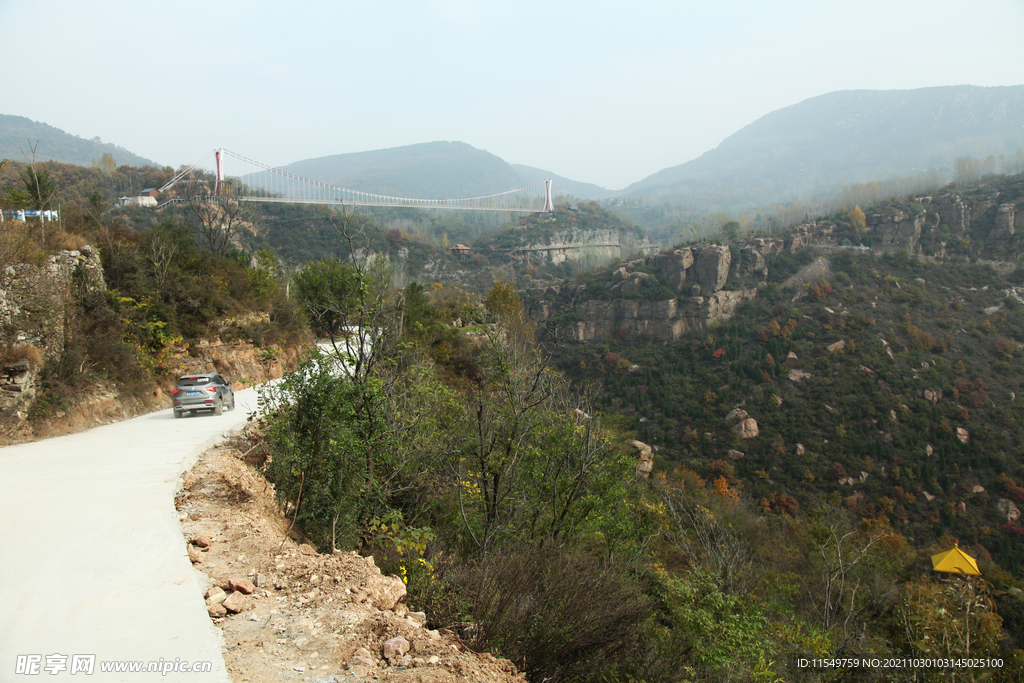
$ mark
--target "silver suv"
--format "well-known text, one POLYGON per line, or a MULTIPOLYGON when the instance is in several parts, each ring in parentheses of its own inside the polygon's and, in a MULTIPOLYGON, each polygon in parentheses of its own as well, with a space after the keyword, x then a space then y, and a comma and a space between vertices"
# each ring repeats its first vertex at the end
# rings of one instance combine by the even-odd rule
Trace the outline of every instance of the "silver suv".
POLYGON ((185 376, 181 377, 172 393, 173 397, 173 413, 175 418, 180 418, 186 412, 195 412, 201 410, 210 410, 216 415, 221 415, 224 408, 233 410, 235 406, 234 394, 230 382, 225 381, 220 375, 214 373, 185 376))

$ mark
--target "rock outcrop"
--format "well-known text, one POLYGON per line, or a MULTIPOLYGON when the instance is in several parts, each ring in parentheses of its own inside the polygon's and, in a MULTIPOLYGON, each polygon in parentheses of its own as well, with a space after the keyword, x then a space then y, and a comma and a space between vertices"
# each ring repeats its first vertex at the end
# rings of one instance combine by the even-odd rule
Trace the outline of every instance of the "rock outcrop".
POLYGON ((637 451, 637 461, 635 467, 637 475, 645 478, 649 477, 653 469, 653 455, 652 448, 648 445, 642 442, 635 440, 628 442, 637 451))
POLYGON ((647 301, 635 299, 599 300, 584 301, 571 306, 560 305, 554 302, 540 301, 529 306, 526 313, 540 329, 552 324, 559 339, 579 343, 608 340, 620 336, 641 336, 664 341, 678 340, 688 330, 705 328, 713 322, 728 320, 743 301, 756 296, 757 289, 720 291, 705 297, 698 296, 687 298, 647 301))
POLYGON ((41 348, 46 358, 55 358, 61 353, 69 330, 65 313, 69 304, 69 299, 93 291, 106 291, 102 268, 98 251, 88 245, 76 251, 63 251, 49 257, 40 265, 24 263, 8 266, 0 276, 0 339, 5 345, 26 344, 41 348))

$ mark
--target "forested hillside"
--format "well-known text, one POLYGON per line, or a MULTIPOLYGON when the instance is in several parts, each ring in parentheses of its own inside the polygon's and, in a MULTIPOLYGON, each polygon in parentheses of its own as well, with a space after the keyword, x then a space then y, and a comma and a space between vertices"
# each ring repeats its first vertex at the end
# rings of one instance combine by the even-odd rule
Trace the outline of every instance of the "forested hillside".
POLYGON ((104 143, 98 138, 87 140, 40 122, 36 122, 24 117, 0 114, 0 159, 7 158, 18 161, 43 161, 53 161, 84 166, 97 165, 102 161, 111 165, 156 166, 154 162, 132 153, 128 150, 110 143, 104 143))

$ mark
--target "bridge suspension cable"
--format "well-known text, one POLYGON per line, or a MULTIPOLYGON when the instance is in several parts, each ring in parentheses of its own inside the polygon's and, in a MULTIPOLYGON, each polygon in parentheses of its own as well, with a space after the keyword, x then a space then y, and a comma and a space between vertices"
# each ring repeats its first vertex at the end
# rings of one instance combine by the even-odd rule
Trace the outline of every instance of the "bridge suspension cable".
POLYGON ((427 199, 391 196, 350 189, 311 179, 265 164, 219 147, 213 150, 193 165, 178 172, 169 182, 159 189, 161 193, 170 189, 181 181, 207 169, 204 165, 213 160, 212 174, 214 187, 206 189, 202 194, 217 197, 231 196, 239 201, 432 209, 521 212, 552 212, 553 208, 550 179, 541 180, 527 185, 502 192, 478 197, 427 199))

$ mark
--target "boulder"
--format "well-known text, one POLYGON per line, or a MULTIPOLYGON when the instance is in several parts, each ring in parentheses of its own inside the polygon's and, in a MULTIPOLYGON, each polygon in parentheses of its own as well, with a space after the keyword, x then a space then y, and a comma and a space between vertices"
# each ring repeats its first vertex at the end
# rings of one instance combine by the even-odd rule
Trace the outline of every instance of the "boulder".
POLYGON ((637 475, 646 478, 648 477, 653 469, 653 453, 650 446, 642 442, 636 440, 632 440, 628 443, 637 450, 637 461, 635 467, 637 475))
POLYGON ((209 603, 208 601, 207 606, 208 615, 211 617, 223 617, 227 615, 227 611, 222 603, 209 603))
POLYGON ((759 429, 756 420, 748 417, 735 426, 735 434, 742 439, 756 438, 759 434, 759 429))
POLYGON ((799 443, 797 443, 795 449, 795 451, 796 455, 801 456, 805 454, 805 448, 803 444, 799 443))
POLYGON ((230 594, 222 603, 225 609, 235 613, 239 613, 248 609, 249 604, 249 600, 243 592, 235 591, 230 594))
POLYGON ((840 340, 831 344, 826 347, 828 351, 834 353, 843 350, 845 347, 845 340, 840 340))
POLYGON ((410 643, 404 637, 398 636, 385 641, 383 645, 383 658, 393 665, 400 661, 403 656, 410 650, 410 643))
POLYGON ((735 460, 739 460, 745 457, 745 453, 734 449, 728 449, 727 455, 730 459, 735 460))
POLYGON ((204 548, 209 548, 212 544, 212 540, 209 534, 205 533, 200 533, 192 540, 193 544, 199 547, 204 548))
POLYGON ((812 376, 811 373, 801 370, 791 369, 788 374, 788 378, 792 381, 799 382, 812 376))
POLYGON ((694 264, 692 268, 695 280, 701 285, 703 291, 709 293, 720 291, 724 286, 727 280, 731 263, 731 252, 727 245, 707 245, 694 248, 694 264))
POLYGON ((1008 523, 1014 523, 1021 517, 1021 513, 1015 502, 1005 498, 1000 498, 998 502, 997 506, 1001 513, 1005 514, 1008 523))
POLYGON ((199 564, 203 562, 202 553, 198 549, 198 548, 192 545, 188 545, 187 548, 188 557, 193 564, 199 564))
POLYGON ((228 596, 224 590, 217 586, 212 586, 205 595, 208 604, 215 603, 223 603, 228 596))
POLYGON ((229 589, 233 591, 237 591, 247 595, 253 593, 255 589, 254 583, 245 578, 237 577, 233 577, 228 580, 229 589))
POLYGON ((925 451, 926 452, 926 456, 931 457, 934 451, 933 447, 929 444, 926 444, 925 451))
POLYGON ((745 419, 749 416, 747 412, 741 408, 737 407, 730 411, 726 416, 726 420, 738 419, 741 420, 745 419))
POLYGON ((956 427, 956 435, 959 441, 964 444, 968 443, 970 439, 969 431, 961 427, 956 427))

